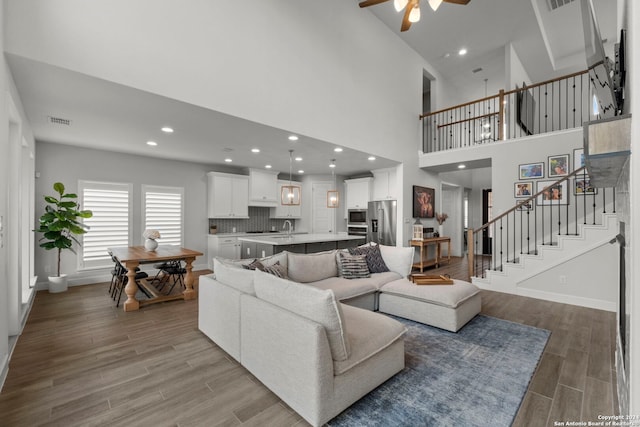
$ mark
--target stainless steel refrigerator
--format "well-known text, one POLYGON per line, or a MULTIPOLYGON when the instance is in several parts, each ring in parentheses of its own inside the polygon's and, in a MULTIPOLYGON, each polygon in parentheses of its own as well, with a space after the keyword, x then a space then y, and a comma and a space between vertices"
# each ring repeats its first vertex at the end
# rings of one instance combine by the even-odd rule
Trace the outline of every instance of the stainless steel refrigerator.
POLYGON ((397 200, 384 200, 382 201, 373 201, 368 203, 367 219, 368 225, 368 241, 390 246, 395 246, 397 233, 397 200))

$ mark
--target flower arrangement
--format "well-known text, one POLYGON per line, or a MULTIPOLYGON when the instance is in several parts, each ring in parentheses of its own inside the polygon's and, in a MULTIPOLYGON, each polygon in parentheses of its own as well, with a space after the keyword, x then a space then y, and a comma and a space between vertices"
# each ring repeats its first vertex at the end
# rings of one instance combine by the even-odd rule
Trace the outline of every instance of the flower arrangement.
POLYGON ((448 217, 448 214, 444 213, 439 213, 441 214, 436 213, 436 219, 439 225, 441 225, 445 222, 448 217))
POLYGON ((160 233, 158 230, 150 229, 146 229, 143 233, 143 237, 146 239, 154 239, 152 240, 158 239, 161 237, 160 233))

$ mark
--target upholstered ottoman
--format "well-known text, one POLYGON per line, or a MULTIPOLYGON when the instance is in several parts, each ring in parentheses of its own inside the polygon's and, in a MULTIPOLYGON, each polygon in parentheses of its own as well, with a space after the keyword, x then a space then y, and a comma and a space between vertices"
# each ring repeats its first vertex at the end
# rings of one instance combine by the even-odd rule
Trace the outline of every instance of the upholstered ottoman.
POLYGON ((400 279, 386 284, 380 289, 379 302, 379 311, 385 313, 408 319, 454 332, 456 332, 476 315, 480 312, 481 308, 480 288, 466 281, 457 280, 451 285, 417 285, 406 279, 400 279))

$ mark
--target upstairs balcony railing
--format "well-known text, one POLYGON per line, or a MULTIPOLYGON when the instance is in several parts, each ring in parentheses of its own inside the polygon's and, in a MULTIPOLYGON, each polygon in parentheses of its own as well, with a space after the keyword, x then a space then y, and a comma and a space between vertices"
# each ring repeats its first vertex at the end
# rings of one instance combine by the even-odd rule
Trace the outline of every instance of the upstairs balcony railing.
POLYGON ((429 153, 461 148, 537 134, 579 127, 585 122, 599 118, 593 112, 594 93, 587 70, 509 91, 500 90, 498 94, 437 111, 426 113, 419 117, 423 122, 423 152, 429 153))

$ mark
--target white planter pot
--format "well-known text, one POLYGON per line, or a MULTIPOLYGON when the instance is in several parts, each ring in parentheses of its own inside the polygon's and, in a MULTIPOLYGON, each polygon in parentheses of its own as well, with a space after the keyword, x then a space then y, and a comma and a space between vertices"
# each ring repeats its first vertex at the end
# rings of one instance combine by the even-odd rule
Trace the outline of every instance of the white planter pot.
POLYGON ((440 237, 443 237, 444 235, 444 227, 443 225, 439 225, 438 228, 438 232, 440 237))
POLYGON ((59 276, 48 276, 49 284, 49 293, 56 293, 63 292, 67 291, 68 287, 67 280, 67 274, 63 274, 59 276))
POLYGON ((158 246, 158 244, 156 240, 152 239, 146 239, 144 243, 144 246, 147 251, 155 251, 155 250, 158 246))

